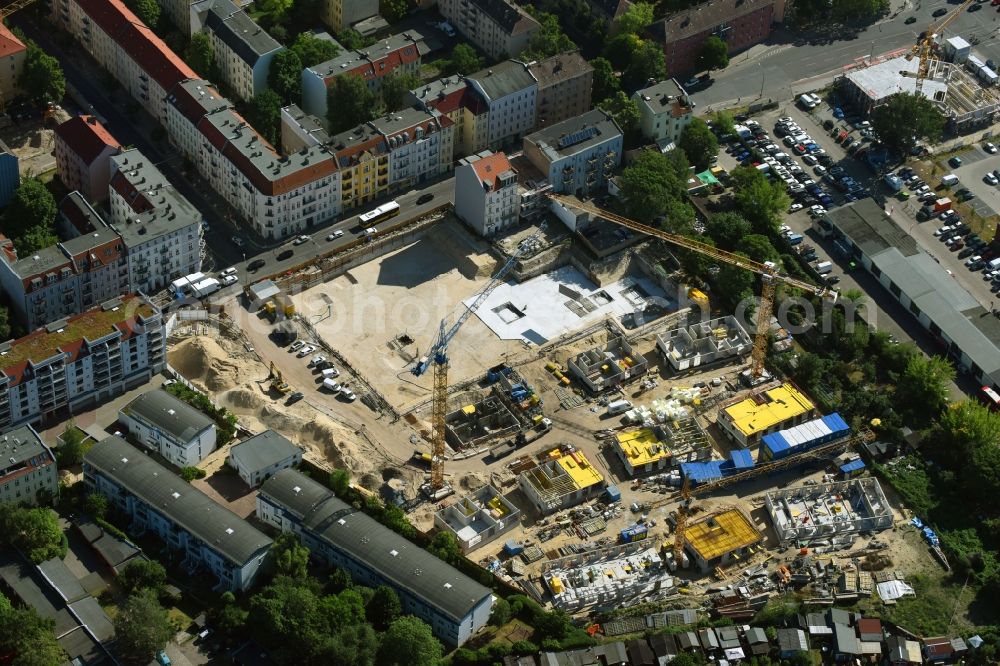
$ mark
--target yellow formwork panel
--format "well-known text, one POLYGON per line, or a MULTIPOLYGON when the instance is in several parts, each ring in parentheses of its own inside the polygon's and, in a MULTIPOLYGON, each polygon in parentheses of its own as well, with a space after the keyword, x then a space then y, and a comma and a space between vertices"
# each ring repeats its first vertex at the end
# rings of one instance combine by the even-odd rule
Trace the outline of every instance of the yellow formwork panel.
POLYGON ((805 395, 789 384, 783 384, 765 392, 766 401, 749 397, 726 408, 725 413, 737 429, 745 436, 750 436, 813 410, 815 405, 805 395))
POLYGON ((579 489, 583 489, 599 483, 603 482, 603 477, 584 455, 581 451, 576 451, 571 454, 563 456, 558 460, 558 464, 562 467, 571 478, 575 486, 579 489))
POLYGON ((657 462, 664 458, 669 458, 671 454, 665 447, 659 446, 659 442, 653 430, 648 428, 621 433, 616 436, 617 445, 633 467, 641 466, 657 462))
POLYGON ((727 553, 754 545, 761 540, 761 534, 741 511, 733 509, 685 527, 685 538, 691 548, 705 561, 712 561, 727 553))

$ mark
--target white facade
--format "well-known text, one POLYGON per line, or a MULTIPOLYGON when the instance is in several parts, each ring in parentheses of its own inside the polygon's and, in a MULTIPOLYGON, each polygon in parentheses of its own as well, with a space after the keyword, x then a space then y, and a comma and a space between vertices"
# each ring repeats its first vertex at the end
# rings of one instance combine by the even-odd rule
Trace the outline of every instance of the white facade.
POLYGON ((490 236, 518 224, 521 202, 516 173, 503 153, 493 153, 485 152, 462 159, 455 171, 455 189, 454 208, 456 215, 481 236, 490 236))
POLYGON ((197 465, 216 448, 217 437, 215 424, 205 415, 163 391, 157 390, 139 396, 119 411, 119 421, 126 427, 129 434, 141 445, 158 453, 170 463, 180 468, 197 465))
POLYGON ((402 189, 414 187, 429 179, 451 171, 454 149, 454 124, 449 118, 441 116, 436 117, 429 113, 412 109, 405 109, 387 119, 376 119, 369 124, 384 137, 389 149, 389 184, 391 189, 402 189))
POLYGON ((621 163, 623 147, 623 136, 615 121, 604 111, 596 109, 581 116, 548 127, 525 138, 524 153, 536 168, 545 173, 555 192, 573 194, 581 197, 606 188, 608 180, 621 163))
POLYGON ((655 142, 677 143, 684 129, 690 122, 693 115, 693 105, 683 88, 672 78, 633 93, 632 99, 636 102, 640 112, 640 126, 643 136, 655 142))
POLYGON ((29 424, 19 428, 4 432, 0 439, 0 503, 25 503, 34 505, 39 503, 39 492, 54 499, 59 493, 56 461, 52 452, 35 430, 29 424))
POLYGON ((488 108, 488 145, 494 149, 507 145, 517 144, 535 126, 538 85, 523 64, 511 61, 498 64, 492 69, 472 75, 466 79, 476 92, 486 101, 488 108))

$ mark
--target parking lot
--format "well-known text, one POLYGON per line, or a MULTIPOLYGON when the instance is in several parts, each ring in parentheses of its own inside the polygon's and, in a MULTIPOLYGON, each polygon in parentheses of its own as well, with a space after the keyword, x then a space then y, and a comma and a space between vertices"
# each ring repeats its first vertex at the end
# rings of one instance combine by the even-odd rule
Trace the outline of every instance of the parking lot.
POLYGON ((985 218, 995 215, 1000 206, 1000 190, 999 186, 990 185, 983 180, 985 173, 1000 169, 1000 153, 990 155, 979 145, 971 150, 961 154, 962 167, 948 169, 959 178, 961 185, 955 187, 965 187, 975 194, 975 198, 967 202, 977 215, 985 218))

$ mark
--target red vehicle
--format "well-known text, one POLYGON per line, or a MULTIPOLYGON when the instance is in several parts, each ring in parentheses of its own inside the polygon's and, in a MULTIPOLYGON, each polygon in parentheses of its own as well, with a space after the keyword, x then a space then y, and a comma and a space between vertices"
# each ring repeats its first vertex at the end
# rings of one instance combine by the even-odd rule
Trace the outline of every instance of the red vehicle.
POLYGON ((983 403, 990 407, 991 411, 997 412, 1000 411, 1000 395, 995 390, 988 386, 983 386, 980 392, 979 397, 983 403))

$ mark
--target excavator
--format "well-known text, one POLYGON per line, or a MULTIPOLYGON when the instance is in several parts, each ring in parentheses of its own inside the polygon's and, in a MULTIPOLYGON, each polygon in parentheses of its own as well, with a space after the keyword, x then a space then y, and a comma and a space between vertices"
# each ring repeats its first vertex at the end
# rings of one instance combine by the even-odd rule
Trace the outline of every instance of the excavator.
POLYGON ((292 390, 289 384, 283 380, 282 374, 272 361, 270 364, 270 374, 268 379, 271 380, 270 389, 276 391, 282 395, 287 394, 292 390))

